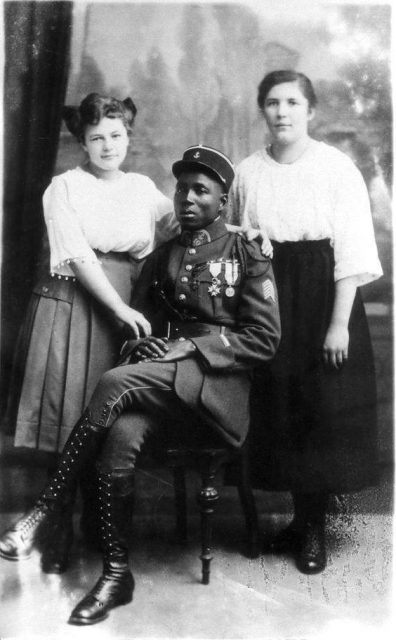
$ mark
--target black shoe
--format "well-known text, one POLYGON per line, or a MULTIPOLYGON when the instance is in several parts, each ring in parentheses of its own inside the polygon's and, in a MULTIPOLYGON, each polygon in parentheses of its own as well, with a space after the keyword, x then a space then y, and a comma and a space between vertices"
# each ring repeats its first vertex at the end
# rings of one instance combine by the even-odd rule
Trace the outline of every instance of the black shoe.
POLYGON ((307 522, 302 533, 301 544, 301 548, 296 559, 296 565, 300 572, 307 574, 316 574, 321 572, 325 569, 327 562, 325 539, 324 523, 307 522))
POLYGON ((268 544, 268 550, 272 553, 276 554, 293 553, 298 552, 301 547, 301 531, 293 521, 287 526, 287 527, 279 532, 268 544))
POLYGON ((19 520, 2 535, 0 539, 0 556, 9 560, 17 561, 29 558, 36 539, 39 528, 46 518, 48 513, 48 509, 38 502, 35 507, 19 520))
POLYGON ((56 520, 49 529, 49 533, 46 537, 45 545, 42 552, 41 565, 43 572, 49 574, 61 574, 68 568, 70 551, 72 546, 74 536, 73 529, 72 515, 69 509, 68 512, 57 514, 56 520))
POLYGON ((117 606, 126 604, 132 601, 134 588, 134 578, 129 570, 122 575, 115 578, 105 573, 101 576, 94 587, 80 602, 73 610, 68 621, 69 624, 78 625, 89 625, 97 623, 108 617, 108 612, 117 606))

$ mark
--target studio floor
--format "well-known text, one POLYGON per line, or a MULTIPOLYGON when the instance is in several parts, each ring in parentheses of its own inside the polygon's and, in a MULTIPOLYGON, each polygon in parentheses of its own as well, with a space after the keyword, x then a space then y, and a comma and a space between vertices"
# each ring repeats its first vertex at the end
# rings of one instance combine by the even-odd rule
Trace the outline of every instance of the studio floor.
MULTIPOLYGON (((75 518, 76 537, 70 569, 63 575, 46 575, 40 571, 40 558, 37 550, 29 560, 16 563, 0 559, 0 639, 103 640, 111 639, 223 639, 310 640, 366 639, 385 640, 395 637, 392 600, 393 564, 392 506, 393 484, 390 470, 384 470, 381 486, 335 502, 327 521, 328 566, 322 574, 309 577, 298 572, 291 557, 271 555, 265 552, 265 541, 291 519, 290 500, 287 495, 256 492, 263 543, 261 556, 253 561, 245 556, 245 528, 236 490, 231 487, 221 487, 221 497, 214 523, 214 554, 210 585, 200 584, 200 548, 199 521, 195 499, 198 482, 194 475, 189 476, 189 541, 185 546, 176 543, 173 513, 173 490, 169 472, 163 469, 151 468, 139 471, 137 478, 137 498, 133 530, 130 537, 131 561, 136 581, 136 588, 133 603, 113 610, 106 621, 90 627, 76 627, 66 624, 71 609, 95 582, 102 568, 99 554, 85 547, 78 529, 78 506, 75 518)), ((0 526, 2 530, 29 506, 45 481, 45 471, 41 466, 6 453, 1 454, 0 526)))

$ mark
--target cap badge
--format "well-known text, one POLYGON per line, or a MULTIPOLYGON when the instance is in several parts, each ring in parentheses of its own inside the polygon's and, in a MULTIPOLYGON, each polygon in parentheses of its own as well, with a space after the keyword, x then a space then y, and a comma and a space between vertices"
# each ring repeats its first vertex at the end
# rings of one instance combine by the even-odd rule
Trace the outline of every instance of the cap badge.
POLYGON ((200 156, 200 152, 198 151, 192 156, 195 158, 199 158, 200 156))

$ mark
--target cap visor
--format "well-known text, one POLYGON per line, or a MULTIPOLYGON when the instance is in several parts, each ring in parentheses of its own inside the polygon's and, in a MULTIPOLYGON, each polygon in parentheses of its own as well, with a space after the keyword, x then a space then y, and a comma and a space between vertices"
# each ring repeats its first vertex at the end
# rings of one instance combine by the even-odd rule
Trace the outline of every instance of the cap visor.
POLYGON ((177 179, 181 173, 185 172, 198 171, 202 171, 203 173, 211 175, 215 179, 220 180, 221 184, 226 185, 225 181, 221 175, 211 167, 203 163, 179 160, 172 165, 172 170, 173 174, 177 179))

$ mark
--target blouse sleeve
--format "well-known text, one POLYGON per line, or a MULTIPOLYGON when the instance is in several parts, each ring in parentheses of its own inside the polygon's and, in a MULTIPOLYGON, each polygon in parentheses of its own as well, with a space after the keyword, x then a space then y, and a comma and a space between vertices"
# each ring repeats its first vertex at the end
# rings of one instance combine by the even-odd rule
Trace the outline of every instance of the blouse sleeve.
POLYGON ((66 181, 60 176, 54 178, 44 194, 43 199, 44 215, 48 233, 51 257, 51 270, 55 269, 65 262, 82 261, 98 262, 97 257, 85 238, 83 231, 76 212, 71 205, 66 181))
POLYGON ((350 159, 345 157, 345 166, 336 174, 333 188, 334 198, 334 233, 335 281, 350 276, 358 276, 358 286, 363 285, 379 278, 383 272, 379 261, 374 232, 368 193, 362 175, 350 159))

